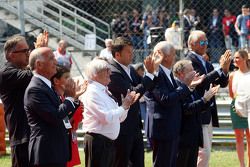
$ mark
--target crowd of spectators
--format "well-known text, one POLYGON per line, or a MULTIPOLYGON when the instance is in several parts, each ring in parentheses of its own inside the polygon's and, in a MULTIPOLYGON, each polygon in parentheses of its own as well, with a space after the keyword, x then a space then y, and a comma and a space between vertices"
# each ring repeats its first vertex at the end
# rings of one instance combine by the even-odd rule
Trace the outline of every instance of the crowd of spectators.
MULTIPOLYGON (((227 8, 223 10, 216 8, 211 9, 211 15, 205 18, 200 16, 201 11, 197 11, 193 8, 183 10, 183 27, 179 27, 183 30, 184 38, 181 49, 184 48, 188 48, 187 43, 188 37, 191 31, 196 30, 201 30, 207 33, 209 41, 208 47, 212 55, 211 58, 212 62, 218 62, 219 56, 223 53, 225 49, 229 49, 234 51, 238 48, 249 48, 249 41, 248 37, 250 30, 250 24, 249 7, 246 5, 242 5, 242 14, 237 15, 240 11, 234 14, 227 8)), ((163 7, 158 7, 153 9, 151 5, 147 5, 144 12, 139 11, 135 8, 131 11, 124 11, 120 13, 115 13, 113 19, 111 23, 113 38, 119 36, 123 36, 130 37, 133 43, 135 49, 144 49, 144 57, 149 53, 147 50, 152 48, 153 45, 155 45, 154 38, 158 38, 156 42, 164 39, 163 35, 166 30, 172 26, 172 24, 177 22, 180 24, 180 13, 170 13, 163 7)), ((181 36, 181 33, 177 34, 177 35, 181 36)))

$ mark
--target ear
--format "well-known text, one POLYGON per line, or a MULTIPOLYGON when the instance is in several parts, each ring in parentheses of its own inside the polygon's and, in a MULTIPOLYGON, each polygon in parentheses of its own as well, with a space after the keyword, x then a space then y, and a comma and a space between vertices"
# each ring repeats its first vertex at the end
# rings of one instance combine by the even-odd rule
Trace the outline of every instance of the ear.
POLYGON ((54 85, 58 85, 59 83, 59 79, 55 78, 53 78, 53 81, 54 85))
POLYGON ((35 64, 36 68, 43 68, 42 65, 43 62, 39 60, 36 60, 35 64))
POLYGON ((115 58, 120 58, 120 53, 119 52, 115 52, 115 58))

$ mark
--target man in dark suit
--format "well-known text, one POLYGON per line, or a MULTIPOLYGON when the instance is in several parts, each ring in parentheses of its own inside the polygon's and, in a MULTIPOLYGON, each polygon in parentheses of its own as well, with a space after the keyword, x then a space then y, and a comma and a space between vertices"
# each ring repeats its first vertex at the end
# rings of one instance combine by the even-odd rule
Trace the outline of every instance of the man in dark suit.
POLYGON ((212 14, 208 22, 207 28, 208 27, 207 35, 209 40, 209 45, 208 45, 213 51, 213 55, 211 58, 212 62, 218 63, 220 56, 223 52, 225 48, 225 45, 223 32, 222 21, 222 17, 221 17, 219 12, 218 9, 214 8, 212 14))
POLYGON ((4 46, 5 57, 7 62, 0 71, 0 96, 2 101, 4 105, 5 117, 5 121, 7 128, 9 132, 9 137, 11 149, 12 167, 25 167, 29 166, 28 155, 28 144, 30 132, 30 129, 27 122, 27 118, 24 110, 23 99, 24 94, 25 90, 29 83, 33 75, 31 71, 25 69, 28 64, 29 54, 29 47, 24 37, 20 36, 14 36, 7 40, 4 46))
POLYGON ((191 10, 189 9, 185 9, 183 12, 184 15, 183 16, 184 32, 184 41, 185 47, 187 47, 187 43, 188 37, 192 28, 193 28, 193 25, 190 19, 191 10))
MULTIPOLYGON (((209 90, 205 92, 201 98, 194 89, 189 96, 185 98, 182 104, 182 111, 181 132, 177 160, 177 167, 197 167, 197 161, 199 146, 202 147, 203 145, 202 127, 201 120, 201 112, 205 110, 206 107, 209 107, 210 104, 209 101, 215 94, 218 91, 219 85, 214 87, 211 86, 209 90)), ((189 72, 193 71, 192 62, 189 60, 180 60, 174 65, 173 70, 174 75, 177 77, 177 85, 181 84, 186 76, 189 72)))
MULTIPOLYGON (((118 37, 113 41, 112 48, 112 54, 114 58, 111 62, 111 75, 110 77, 111 81, 108 87, 111 92, 116 98, 120 106, 122 104, 121 95, 125 96, 128 89, 137 93, 144 94, 145 90, 153 86, 153 81, 154 75, 152 74, 157 66, 157 63, 152 61, 151 57, 146 58, 145 62, 145 66, 148 72, 142 80, 138 75, 133 67, 128 65, 131 63, 133 57, 132 56, 133 49, 131 41, 123 37, 118 37)), ((121 123, 120 132, 118 137, 115 141, 116 152, 115 159, 115 167, 127 167, 130 161, 133 167, 144 167, 144 150, 142 133, 141 131, 142 127, 139 104, 138 99, 134 104, 130 106, 127 117, 125 121, 121 123)))
MULTIPOLYGON (((201 75, 205 74, 205 77, 202 83, 195 88, 197 92, 200 96, 203 96, 204 92, 209 89, 211 83, 215 85, 220 84, 221 88, 227 86, 228 80, 228 73, 230 62, 231 51, 227 50, 221 57, 220 62, 220 68, 215 70, 210 62, 205 61, 201 56, 206 53, 208 43, 205 32, 200 31, 196 30, 191 33, 188 40, 188 43, 190 51, 188 53, 186 58, 192 61, 192 65, 195 71, 201 75)), ((211 100, 211 106, 205 110, 207 112, 203 112, 201 116, 202 120, 202 124, 204 144, 202 149, 200 148, 199 152, 198 163, 198 167, 208 167, 211 148, 212 140, 212 125, 217 127, 219 126, 215 98, 214 96, 211 100)))
POLYGON ((56 61, 53 53, 51 49, 46 47, 44 47, 33 50, 30 56, 30 60, 29 60, 31 69, 34 71, 34 75, 32 79, 25 92, 24 99, 24 107, 27 114, 29 124, 31 131, 29 145, 29 160, 31 166, 40 167, 65 167, 70 155, 68 136, 67 132, 70 127, 70 123, 63 119, 67 116, 70 118, 78 106, 72 99, 75 95, 75 85, 67 86, 71 92, 68 91, 68 95, 71 97, 66 97, 65 101, 61 104, 57 95, 51 87, 50 79, 56 72, 56 61))
MULTIPOLYGON (((153 145, 153 162, 155 167, 175 167, 176 165, 177 152, 181 123, 182 107, 182 101, 191 93, 190 91, 191 87, 198 83, 194 82, 193 80, 196 75, 194 71, 190 72, 185 78, 183 84, 177 85, 172 73, 171 69, 175 60, 175 50, 173 46, 166 41, 162 41, 157 44, 154 49, 154 53, 161 55, 163 58, 160 65, 158 76, 154 80, 154 88, 148 91, 145 95, 145 99, 147 103, 148 120, 146 133, 148 137, 152 139, 153 145)), ((199 81, 199 76, 196 80, 199 81)))

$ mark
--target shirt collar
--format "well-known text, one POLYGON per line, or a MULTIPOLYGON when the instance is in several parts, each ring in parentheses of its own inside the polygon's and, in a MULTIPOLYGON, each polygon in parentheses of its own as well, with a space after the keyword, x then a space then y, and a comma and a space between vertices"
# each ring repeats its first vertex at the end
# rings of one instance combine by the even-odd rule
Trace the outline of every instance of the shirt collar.
POLYGON ((118 63, 126 72, 130 71, 129 66, 126 66, 120 63, 115 59, 113 60, 118 63))
POLYGON ((127 74, 132 81, 132 79, 130 74, 130 70, 129 66, 126 66, 120 63, 115 59, 113 60, 118 63, 123 69, 127 74))
POLYGON ((43 76, 39 74, 35 73, 34 72, 34 76, 40 79, 44 82, 45 82, 48 87, 51 88, 51 81, 46 78, 43 76))
POLYGON ((205 61, 202 57, 202 56, 198 54, 193 51, 189 51, 192 53, 202 62, 206 62, 205 61))
POLYGON ((91 80, 90 83, 91 84, 96 87, 96 88, 102 90, 100 91, 104 91, 108 89, 107 86, 105 86, 102 84, 93 80, 91 80))
POLYGON ((171 70, 167 68, 160 64, 160 66, 163 70, 167 76, 170 76, 171 70))

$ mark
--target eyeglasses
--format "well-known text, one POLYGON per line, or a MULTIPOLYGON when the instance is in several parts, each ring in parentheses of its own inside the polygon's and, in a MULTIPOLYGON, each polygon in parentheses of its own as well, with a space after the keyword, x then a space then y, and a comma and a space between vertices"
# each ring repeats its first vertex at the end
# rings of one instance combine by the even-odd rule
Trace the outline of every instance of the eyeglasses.
POLYGON ((27 54, 30 53, 30 49, 29 48, 27 49, 23 49, 11 52, 14 53, 23 53, 27 54))
POLYGON ((200 41, 199 42, 200 46, 208 45, 208 40, 202 40, 200 41))

